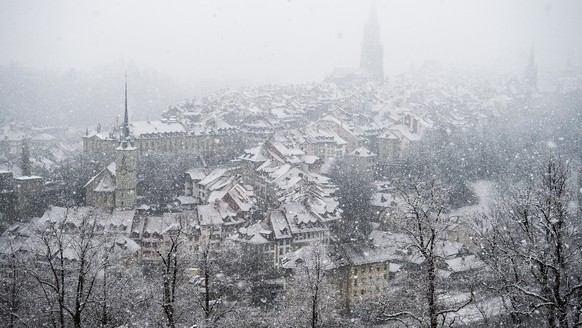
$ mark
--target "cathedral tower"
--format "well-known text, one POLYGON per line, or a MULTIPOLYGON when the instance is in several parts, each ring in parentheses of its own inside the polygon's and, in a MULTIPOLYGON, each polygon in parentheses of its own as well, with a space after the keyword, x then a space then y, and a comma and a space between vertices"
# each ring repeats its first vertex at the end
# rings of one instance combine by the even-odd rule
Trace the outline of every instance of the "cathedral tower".
POLYGON ((384 80, 383 59, 383 45, 381 44, 380 27, 377 17, 375 3, 373 3, 371 9, 368 21, 364 27, 361 55, 360 69, 368 73, 371 78, 377 80, 384 80))
POLYGON ((115 150, 116 157, 115 161, 116 165, 115 184, 115 209, 129 209, 135 207, 136 199, 137 173, 137 152, 130 135, 128 115, 127 96, 127 75, 126 73, 125 88, 125 106, 124 121, 119 145, 115 150))

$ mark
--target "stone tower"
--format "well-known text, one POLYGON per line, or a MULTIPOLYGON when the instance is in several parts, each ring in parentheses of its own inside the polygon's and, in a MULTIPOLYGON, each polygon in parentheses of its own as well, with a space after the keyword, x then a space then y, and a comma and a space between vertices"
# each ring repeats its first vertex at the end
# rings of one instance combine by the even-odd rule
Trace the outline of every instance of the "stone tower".
POLYGON ((116 149, 115 154, 116 171, 115 178, 115 209, 130 209, 135 207, 136 199, 137 173, 137 152, 130 134, 128 117, 127 94, 127 76, 126 74, 125 89, 125 106, 124 121, 119 145, 116 149))
POLYGON ((361 55, 360 69, 368 73, 371 79, 378 80, 384 80, 383 57, 383 45, 381 44, 380 27, 377 17, 375 3, 372 3, 370 14, 368 21, 364 27, 361 55))

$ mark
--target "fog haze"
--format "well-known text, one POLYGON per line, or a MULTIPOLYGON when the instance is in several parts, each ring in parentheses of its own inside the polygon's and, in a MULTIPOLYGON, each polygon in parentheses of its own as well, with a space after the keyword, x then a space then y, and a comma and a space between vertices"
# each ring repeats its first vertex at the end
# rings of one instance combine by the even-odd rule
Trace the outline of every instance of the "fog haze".
MULTIPOLYGON (((39 69, 74 69, 87 70, 109 65, 135 65, 191 80, 242 80, 254 83, 295 83, 320 81, 336 67, 358 66, 363 25, 369 16, 371 1, 308 1, 292 0, 260 1, 256 0, 184 1, 161 2, 147 1, 110 1, 84 2, 60 1, 1 1, 0 9, 0 65, 18 64, 39 69)), ((502 64, 522 68, 533 42, 539 67, 562 67, 569 57, 574 59, 579 52, 582 24, 579 18, 582 7, 581 1, 520 0, 516 1, 426 1, 377 1, 376 6, 381 29, 386 73, 390 75, 406 71, 413 65, 419 65, 427 59, 460 66, 494 67, 502 64)))
POLYGON ((117 0, 0 0, 0 327, 198 327, 203 328, 330 327, 582 327, 582 12, 582 0, 117 0))

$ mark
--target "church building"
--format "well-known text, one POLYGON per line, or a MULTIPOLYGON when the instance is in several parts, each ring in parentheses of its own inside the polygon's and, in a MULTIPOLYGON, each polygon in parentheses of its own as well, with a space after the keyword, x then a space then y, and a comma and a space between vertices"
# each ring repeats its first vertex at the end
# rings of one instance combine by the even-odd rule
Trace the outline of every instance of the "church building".
POLYGON ((384 80, 383 55, 383 46, 381 42, 380 25, 379 26, 376 10, 375 3, 373 3, 368 21, 364 27, 363 39, 361 53, 360 69, 366 73, 371 80, 384 80))
POLYGON ((115 150, 115 160, 91 179, 85 186, 85 193, 87 205, 95 206, 104 210, 109 211, 127 209, 135 208, 136 202, 137 172, 137 150, 134 146, 133 140, 130 134, 129 125, 127 99, 127 80, 126 78, 125 89, 125 106, 124 121, 121 135, 118 146, 115 150))
POLYGON ((335 68, 327 80, 334 82, 345 83, 345 82, 366 80, 370 81, 380 81, 384 80, 384 68, 383 63, 384 49, 381 40, 380 26, 377 15, 375 2, 373 3, 370 12, 368 20, 364 27, 360 63, 359 68, 335 68))

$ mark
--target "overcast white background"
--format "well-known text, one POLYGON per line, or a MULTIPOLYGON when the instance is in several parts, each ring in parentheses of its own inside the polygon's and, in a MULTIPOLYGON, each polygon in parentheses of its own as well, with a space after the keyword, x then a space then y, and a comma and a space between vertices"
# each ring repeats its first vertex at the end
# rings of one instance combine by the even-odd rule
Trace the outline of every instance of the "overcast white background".
MULTIPOLYGON (((321 81, 335 67, 358 67, 363 25, 368 18, 371 1, 293 0, 131 1, 0 1, 0 65, 9 65, 12 61, 24 66, 45 69, 88 69, 120 62, 153 69, 176 76, 194 79, 243 80, 262 82, 290 83, 321 81)), ((570 0, 385 0, 377 0, 376 4, 382 32, 386 73, 392 74, 408 70, 411 64, 419 65, 426 59, 440 60, 443 64, 491 67, 518 64, 526 60, 531 43, 535 43, 537 59, 541 67, 562 67, 569 54, 574 60, 581 55, 582 15, 582 1, 570 0)))

